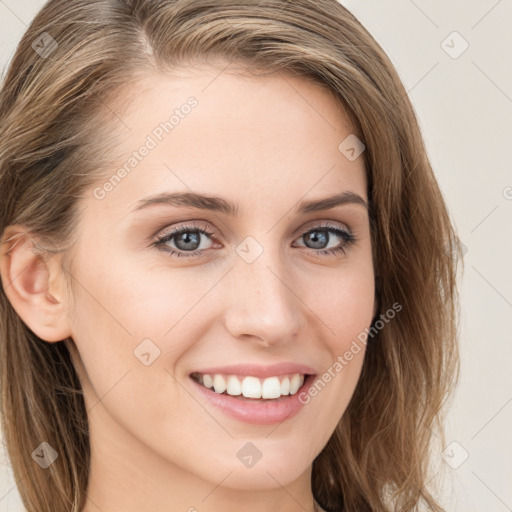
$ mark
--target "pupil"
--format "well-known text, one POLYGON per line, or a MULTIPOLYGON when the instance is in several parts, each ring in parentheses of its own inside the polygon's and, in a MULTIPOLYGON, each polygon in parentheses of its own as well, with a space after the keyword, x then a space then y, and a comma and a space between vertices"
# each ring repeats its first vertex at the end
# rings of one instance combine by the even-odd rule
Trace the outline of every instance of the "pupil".
POLYGON ((314 231, 305 236, 310 239, 309 240, 313 242, 313 244, 317 244, 318 245, 313 248, 324 248, 322 247, 327 241, 327 235, 325 232, 321 231, 314 231), (320 236, 317 235, 319 234, 320 236))
POLYGON ((185 250, 189 249, 196 250, 199 245, 199 232, 187 232, 181 234, 176 242, 177 248, 185 250), (185 245, 180 248, 180 244, 183 242, 185 245), (191 242, 193 247, 188 246, 191 242))

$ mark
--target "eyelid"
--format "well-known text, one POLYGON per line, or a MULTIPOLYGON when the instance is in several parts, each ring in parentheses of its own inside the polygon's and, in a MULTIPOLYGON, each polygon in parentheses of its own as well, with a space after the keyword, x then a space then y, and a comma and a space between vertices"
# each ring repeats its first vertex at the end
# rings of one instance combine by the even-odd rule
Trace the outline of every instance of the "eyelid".
POLYGON ((192 231, 196 229, 199 231, 203 231, 208 232, 209 235, 213 236, 217 234, 218 230, 211 228, 211 224, 206 221, 188 221, 179 222, 170 227, 166 228, 162 231, 160 228, 157 232, 150 236, 151 240, 156 241, 166 236, 171 233, 185 229, 192 231), (202 222, 205 224, 200 224, 202 222))
MULTIPOLYGON (((330 248, 318 249, 318 250, 307 248, 313 257, 323 258, 332 256, 345 255, 347 250, 358 241, 358 238, 349 227, 341 223, 330 221, 321 221, 317 220, 316 223, 308 228, 304 226, 299 231, 300 235, 294 235, 294 242, 304 236, 310 233, 323 230, 329 232, 339 238, 340 242, 337 246, 330 248)), ((167 242, 173 240, 174 237, 187 231, 191 232, 196 231, 206 236, 215 244, 216 236, 217 231, 199 227, 195 221, 189 221, 182 225, 174 225, 170 228, 159 234, 150 245, 161 251, 165 251, 171 258, 187 258, 198 259, 208 254, 212 248, 208 249, 197 249, 193 251, 186 251, 170 247, 166 247, 167 242)))
POLYGON ((312 230, 322 228, 334 228, 339 229, 345 231, 350 234, 354 234, 353 233, 352 229, 346 224, 339 221, 335 221, 330 219, 326 220, 322 219, 317 219, 307 223, 307 224, 300 227, 293 235, 304 234, 312 230))
MULTIPOLYGON (((184 229, 191 230, 196 229, 200 231, 206 232, 209 236, 214 237, 220 232, 212 227, 210 222, 202 220, 198 221, 186 221, 180 222, 162 231, 161 228, 148 238, 152 241, 157 241, 174 232, 184 229)), ((350 235, 354 235, 353 230, 346 224, 339 221, 317 219, 309 222, 296 229, 293 234, 294 239, 307 233, 315 229, 331 228, 340 229, 350 235)))

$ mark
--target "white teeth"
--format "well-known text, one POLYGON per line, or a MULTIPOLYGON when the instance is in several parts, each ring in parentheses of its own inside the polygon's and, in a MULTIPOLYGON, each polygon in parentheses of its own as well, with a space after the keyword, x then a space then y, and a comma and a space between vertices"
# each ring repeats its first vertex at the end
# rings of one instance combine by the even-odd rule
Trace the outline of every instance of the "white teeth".
POLYGON ((299 374, 295 374, 292 378, 290 382, 290 394, 295 394, 301 386, 302 385, 304 380, 303 376, 299 374))
POLYGON ((226 393, 232 396, 237 396, 241 395, 247 398, 262 399, 275 399, 281 396, 296 394, 304 382, 305 376, 297 373, 282 377, 276 376, 262 379, 252 376, 241 377, 234 375, 227 375, 217 374, 213 375, 205 374, 196 374, 197 380, 209 389, 213 388, 215 392, 220 394, 226 393))
POLYGON ((227 389, 227 385, 225 379, 220 375, 215 375, 213 379, 213 383, 214 389, 216 393, 222 393, 227 389))
POLYGON ((211 376, 207 374, 204 374, 203 377, 203 385, 208 388, 212 388, 213 386, 213 380, 211 376))
POLYGON ((290 379, 287 377, 286 377, 282 380, 281 385, 281 393, 282 395, 286 395, 290 394, 290 379))
POLYGON ((227 392, 229 395, 236 396, 242 394, 242 386, 238 378, 234 376, 229 376, 227 382, 227 392))
POLYGON ((265 399, 279 398, 281 395, 281 386, 278 377, 272 377, 264 380, 261 389, 261 397, 265 399))
POLYGON ((242 384, 242 393, 244 397, 251 398, 261 398, 261 384, 258 378, 254 377, 248 376, 243 379, 242 384))

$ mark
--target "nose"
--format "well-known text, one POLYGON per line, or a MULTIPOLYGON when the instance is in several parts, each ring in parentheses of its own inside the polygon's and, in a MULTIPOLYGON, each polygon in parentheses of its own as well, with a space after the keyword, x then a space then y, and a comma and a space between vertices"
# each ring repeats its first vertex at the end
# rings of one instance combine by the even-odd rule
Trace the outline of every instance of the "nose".
POLYGON ((293 290, 293 280, 289 266, 266 250, 254 261, 250 264, 242 258, 235 258, 235 265, 227 277, 226 288, 226 294, 225 325, 230 334, 237 339, 252 339, 257 344, 264 347, 288 344, 293 342, 303 324, 303 317, 301 313, 301 307, 303 303, 293 290))

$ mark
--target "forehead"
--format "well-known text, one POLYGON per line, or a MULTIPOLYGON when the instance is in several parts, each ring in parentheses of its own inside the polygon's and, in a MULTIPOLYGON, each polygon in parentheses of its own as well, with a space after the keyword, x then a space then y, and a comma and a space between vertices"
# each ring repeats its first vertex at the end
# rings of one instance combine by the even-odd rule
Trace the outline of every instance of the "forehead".
POLYGON ((115 160, 100 186, 111 181, 102 206, 126 215, 143 196, 166 191, 192 191, 227 197, 240 204, 246 201, 252 205, 280 203, 324 196, 336 191, 350 190, 366 196, 366 179, 363 159, 349 160, 339 149, 340 143, 352 134, 353 129, 342 105, 329 90, 305 78, 283 73, 277 73, 254 76, 205 65, 171 75, 151 74, 127 89, 123 101, 126 106, 119 119, 126 127, 114 147, 115 160))

